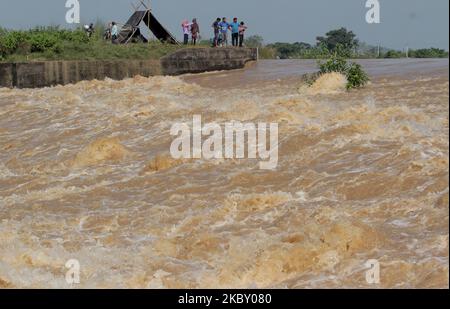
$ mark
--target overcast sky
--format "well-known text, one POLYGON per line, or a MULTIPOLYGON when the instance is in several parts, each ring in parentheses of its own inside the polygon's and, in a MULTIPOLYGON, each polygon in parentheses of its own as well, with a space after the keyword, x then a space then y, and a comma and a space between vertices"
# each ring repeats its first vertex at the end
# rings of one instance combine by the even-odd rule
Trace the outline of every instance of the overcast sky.
MULTIPOLYGON (((203 30, 202 38, 209 38, 211 30, 210 25, 215 18, 225 16, 232 17, 236 16, 245 21, 249 27, 249 34, 261 34, 268 43, 277 41, 290 42, 300 41, 315 43, 315 38, 330 30, 343 26, 354 31, 360 40, 372 44, 380 44, 388 47, 401 49, 406 46, 413 48, 427 47, 431 46, 448 49, 449 43, 449 0, 379 0, 381 7, 381 24, 367 24, 365 20, 367 10, 365 0, 228 0, 151 0, 153 12, 170 31, 178 37, 181 37, 181 21, 186 18, 197 17, 203 30)), ((65 6, 66 0, 0 0, 0 26, 8 28, 27 28, 38 25, 60 25, 66 27, 65 16, 67 10, 65 6)), ((113 20, 124 23, 132 12, 131 0, 79 0, 81 7, 81 23, 88 23, 98 18, 105 21, 113 20)))

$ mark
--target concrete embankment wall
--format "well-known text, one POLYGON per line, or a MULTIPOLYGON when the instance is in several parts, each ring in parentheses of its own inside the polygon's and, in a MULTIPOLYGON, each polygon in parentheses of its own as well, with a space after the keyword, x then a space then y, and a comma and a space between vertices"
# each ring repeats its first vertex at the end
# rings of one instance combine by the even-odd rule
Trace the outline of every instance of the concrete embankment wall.
POLYGON ((209 71, 239 69, 244 67, 247 62, 257 60, 257 49, 244 48, 240 49, 234 48, 223 48, 219 49, 205 48, 191 48, 180 50, 159 60, 124 60, 102 61, 53 61, 18 63, 0 63, 0 87, 35 88, 74 83, 84 80, 101 80, 107 77, 116 80, 120 80, 138 75, 146 77, 161 75, 178 75, 188 73, 196 73, 209 71))
POLYGON ((107 77, 119 80, 138 75, 147 76, 145 77, 161 74, 160 60, 147 60, 139 61, 135 60, 129 61, 121 60, 119 61, 51 61, 39 62, 17 63, 0 63, 0 87, 34 88, 75 83, 84 80, 91 80, 96 79, 101 80, 107 77))
POLYGON ((198 73, 210 71, 226 70, 239 69, 244 67, 247 62, 252 61, 256 61, 258 57, 258 50, 255 48, 194 48, 190 49, 182 49, 161 59, 162 70, 164 75, 179 75, 189 73, 198 73))

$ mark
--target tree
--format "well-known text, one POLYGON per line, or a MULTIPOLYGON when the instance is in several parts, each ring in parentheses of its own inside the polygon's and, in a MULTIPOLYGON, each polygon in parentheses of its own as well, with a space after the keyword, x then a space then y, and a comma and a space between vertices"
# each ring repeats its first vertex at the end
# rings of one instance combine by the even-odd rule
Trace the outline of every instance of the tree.
POLYGON ((353 50, 354 48, 358 47, 359 42, 356 38, 356 35, 351 31, 349 31, 343 27, 339 29, 327 32, 325 37, 317 37, 317 46, 325 46, 328 50, 332 51, 336 51, 339 46, 348 52, 353 50))
POLYGON ((410 56, 416 58, 447 58, 449 53, 444 50, 436 48, 429 48, 427 49, 420 49, 411 51, 410 56))
POLYGON ((405 54, 400 51, 392 50, 390 50, 385 53, 384 58, 401 58, 405 56, 405 54))
POLYGON ((268 45, 268 47, 274 48, 277 52, 277 56, 281 59, 288 59, 292 57, 301 57, 304 53, 312 48, 313 47, 309 44, 304 42, 296 42, 292 44, 288 43, 282 43, 278 42, 273 44, 268 45))
POLYGON ((254 35, 249 37, 245 39, 245 45, 248 47, 259 48, 263 47, 264 43, 264 38, 258 35, 254 35))

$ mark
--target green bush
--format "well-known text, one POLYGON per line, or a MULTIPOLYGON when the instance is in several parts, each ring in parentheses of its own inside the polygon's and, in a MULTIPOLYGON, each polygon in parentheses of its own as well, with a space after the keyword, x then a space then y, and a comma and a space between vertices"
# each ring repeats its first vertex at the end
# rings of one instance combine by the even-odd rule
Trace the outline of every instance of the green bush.
MULTIPOLYGON (((319 78, 318 77, 323 74, 335 72, 340 73, 346 76, 348 82, 346 86, 348 90, 355 88, 361 88, 365 86, 370 80, 368 76, 360 64, 354 63, 348 63, 345 58, 335 53, 332 57, 324 62, 318 61, 319 71, 317 75, 311 75, 315 78, 319 78)), ((313 81, 308 80, 309 84, 313 81)))
POLYGON ((47 33, 36 33, 32 35, 31 36, 30 40, 31 46, 31 52, 43 52, 47 50, 51 50, 57 43, 58 39, 55 35, 47 33))
POLYGON ((393 50, 389 50, 389 52, 388 50, 384 56, 384 58, 400 58, 405 57, 405 54, 399 51, 393 50))
POLYGON ((4 56, 14 53, 21 44, 29 39, 29 37, 26 32, 18 31, 10 31, 12 32, 7 32, 3 34, 0 38, 0 53, 4 56))
POLYGON ((364 87, 369 81, 369 77, 363 69, 361 65, 356 63, 351 63, 347 70, 347 74, 346 74, 348 82, 347 85, 347 89, 358 88, 364 87))
POLYGON ((4 29, 0 29, 0 56, 4 59, 16 53, 20 55, 32 53, 41 53, 49 51, 58 54, 63 51, 64 42, 71 42, 80 45, 89 43, 89 39, 82 29, 72 31, 68 30, 61 30, 56 27, 48 27, 46 28, 37 28, 27 31, 8 31, 4 29))
POLYGON ((320 71, 322 74, 334 72, 338 72, 343 74, 345 75, 347 71, 348 67, 347 61, 342 57, 340 57, 335 54, 330 58, 324 62, 318 61, 320 71))
POLYGON ((78 43, 87 43, 90 41, 89 38, 83 30, 75 30, 77 31, 72 31, 71 34, 67 40, 68 41, 78 43))
POLYGON ((89 38, 83 30, 78 29, 73 31, 65 30, 61 30, 56 33, 57 36, 60 41, 64 41, 80 43, 85 43, 89 42, 89 38))

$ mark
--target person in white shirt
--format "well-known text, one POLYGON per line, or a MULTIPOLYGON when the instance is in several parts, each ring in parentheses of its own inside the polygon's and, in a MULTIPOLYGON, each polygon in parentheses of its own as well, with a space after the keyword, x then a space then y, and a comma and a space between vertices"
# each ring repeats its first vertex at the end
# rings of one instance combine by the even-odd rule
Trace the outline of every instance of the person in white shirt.
POLYGON ((117 22, 112 22, 111 35, 112 43, 115 44, 117 43, 118 35, 118 27, 116 23, 117 22))
POLYGON ((187 45, 189 42, 189 37, 191 25, 188 20, 184 20, 181 26, 182 26, 184 38, 184 45, 187 45))

